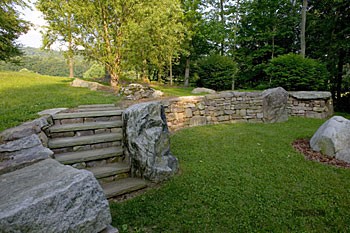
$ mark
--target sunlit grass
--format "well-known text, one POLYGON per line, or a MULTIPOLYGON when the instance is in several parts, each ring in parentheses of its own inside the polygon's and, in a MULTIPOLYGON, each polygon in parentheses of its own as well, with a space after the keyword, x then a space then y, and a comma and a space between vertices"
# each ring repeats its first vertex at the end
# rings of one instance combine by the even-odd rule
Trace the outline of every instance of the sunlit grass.
POLYGON ((350 231, 348 220, 350 213, 350 184, 349 180, 350 170, 333 167, 315 162, 305 160, 303 156, 292 148, 291 144, 295 139, 311 137, 323 121, 314 119, 292 118, 287 123, 269 124, 239 124, 207 126, 181 130, 173 135, 171 139, 173 154, 178 157, 181 167, 181 173, 158 189, 150 191, 144 195, 123 203, 115 203, 111 204, 113 224, 124 232, 282 232, 346 232, 350 231))
POLYGON ((38 117, 37 112, 50 108, 67 107, 75 107, 82 104, 113 103, 117 102, 118 98, 111 93, 91 91, 86 88, 78 88, 69 86, 72 79, 61 77, 57 77, 45 76, 33 73, 21 72, 0 72, 0 131, 19 124, 25 121, 38 117))

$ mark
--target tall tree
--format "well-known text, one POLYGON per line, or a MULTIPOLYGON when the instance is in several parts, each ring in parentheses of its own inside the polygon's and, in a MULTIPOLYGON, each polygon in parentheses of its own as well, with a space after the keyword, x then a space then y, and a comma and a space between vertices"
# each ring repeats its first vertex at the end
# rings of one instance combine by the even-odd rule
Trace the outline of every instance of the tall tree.
POLYGON ((23 0, 2 0, 0 6, 0 61, 4 61, 9 62, 14 61, 13 58, 17 56, 22 55, 20 48, 20 44, 16 42, 20 35, 26 33, 29 29, 30 24, 27 21, 20 19, 20 14, 16 7, 28 7, 23 0))
POLYGON ((245 1, 241 3, 240 24, 237 39, 238 47, 236 56, 240 65, 240 78, 241 82, 253 87, 264 82, 268 85, 269 80, 265 80, 266 76, 263 70, 270 59, 279 55, 297 51, 299 50, 298 43, 298 29, 300 24, 299 13, 299 6, 294 5, 290 0, 280 0, 276 1, 266 0, 253 0, 251 1, 245 1))
POLYGON ((76 26, 74 20, 73 10, 73 6, 70 0, 38 0, 36 4, 37 8, 43 13, 44 19, 48 22, 48 26, 45 27, 46 29, 44 33, 43 40, 43 48, 48 49, 56 42, 57 42, 68 49, 64 52, 69 68, 69 77, 74 78, 74 56, 76 49, 75 42, 76 32, 76 26))
POLYGON ((308 45, 307 50, 311 57, 324 61, 327 65, 328 70, 330 71, 333 77, 331 81, 331 85, 333 96, 336 102, 341 98, 344 69, 345 64, 350 62, 350 24, 349 26, 350 18, 350 5, 348 0, 327 0, 319 1, 313 0, 315 1, 309 1, 309 10, 307 27, 308 31, 307 35, 308 41, 308 45))
POLYGON ((304 59, 305 56, 306 48, 305 34, 306 28, 306 14, 307 10, 308 0, 303 0, 302 9, 301 13, 302 11, 301 30, 300 38, 301 42, 301 55, 304 59))
POLYGON ((149 62, 159 67, 167 63, 169 57, 175 54, 183 37, 183 31, 181 24, 182 13, 179 1, 169 0, 160 1, 152 0, 148 1, 134 0, 124 0, 108 1, 100 0, 83 2, 75 0, 70 0, 74 2, 74 18, 77 24, 79 37, 78 44, 83 48, 82 52, 88 57, 105 65, 111 76, 111 85, 117 88, 123 69, 132 67, 135 69, 143 69, 149 62))

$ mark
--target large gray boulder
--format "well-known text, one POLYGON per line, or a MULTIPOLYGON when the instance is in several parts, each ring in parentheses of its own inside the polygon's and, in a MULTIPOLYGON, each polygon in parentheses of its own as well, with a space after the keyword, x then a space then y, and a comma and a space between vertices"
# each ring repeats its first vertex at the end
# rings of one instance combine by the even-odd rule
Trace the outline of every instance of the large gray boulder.
POLYGON ((48 158, 53 155, 53 152, 49 149, 43 146, 40 139, 37 134, 32 134, 32 135, 21 138, 17 140, 11 141, 0 145, 0 175, 5 173, 10 172, 23 167, 48 158))
POLYGON ((42 130, 43 128, 47 127, 52 124, 52 119, 48 116, 43 116, 39 118, 32 121, 26 122, 16 127, 11 128, 5 130, 0 133, 0 143, 11 141, 25 137, 29 136, 33 134, 39 134, 42 130))
POLYGON ((343 161, 350 162, 350 121, 340 116, 334 116, 323 124, 316 132, 313 136, 310 141, 310 145, 313 150, 318 151, 330 157, 334 157, 338 159, 343 161))
POLYGON ((155 182, 159 182, 167 179, 175 174, 178 169, 178 160, 170 153, 170 141, 166 118, 163 106, 158 102, 152 102, 148 103, 143 103, 134 105, 124 111, 124 126, 126 153, 129 157, 131 161, 131 168, 134 176, 142 177, 155 182))
POLYGON ((288 109, 287 109, 289 93, 281 87, 266 90, 262 93, 263 103, 263 116, 264 122, 270 123, 283 122, 288 120, 288 109))
POLYGON ((98 91, 102 91, 113 92, 113 89, 111 87, 100 84, 96 82, 87 81, 77 78, 75 78, 71 84, 71 86, 76 87, 83 87, 91 89, 89 90, 98 91))
POLYGON ((108 203, 102 190, 92 173, 85 170, 78 170, 71 167, 62 165, 53 159, 48 159, 19 170, 9 173, 0 176, 0 232, 29 232, 44 233, 83 232, 92 233, 103 231, 111 222, 111 217, 108 203))

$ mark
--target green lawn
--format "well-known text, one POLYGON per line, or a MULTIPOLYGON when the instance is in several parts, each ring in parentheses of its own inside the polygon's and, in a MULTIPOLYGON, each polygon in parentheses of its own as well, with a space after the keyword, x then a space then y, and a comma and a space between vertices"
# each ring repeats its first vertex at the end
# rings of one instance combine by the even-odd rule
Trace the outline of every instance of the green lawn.
POLYGON ((349 232, 350 200, 350 170, 333 167, 305 160, 303 156, 292 148, 291 143, 298 138, 310 137, 324 121, 312 119, 292 118, 287 122, 275 124, 239 124, 206 126, 187 129, 176 132, 171 138, 173 154, 178 157, 181 167, 181 173, 158 189, 149 191, 145 194, 134 199, 121 203, 112 203, 111 208, 113 219, 113 224, 123 232, 281 232, 349 232))
POLYGON ((114 103, 118 101, 118 98, 109 93, 101 92, 91 91, 86 88, 80 88, 72 87, 69 85, 72 79, 59 77, 44 76, 32 73, 14 72, 0 72, 0 131, 17 125, 25 121, 38 117, 37 112, 50 108, 67 107, 74 107, 83 104, 108 103, 114 103))

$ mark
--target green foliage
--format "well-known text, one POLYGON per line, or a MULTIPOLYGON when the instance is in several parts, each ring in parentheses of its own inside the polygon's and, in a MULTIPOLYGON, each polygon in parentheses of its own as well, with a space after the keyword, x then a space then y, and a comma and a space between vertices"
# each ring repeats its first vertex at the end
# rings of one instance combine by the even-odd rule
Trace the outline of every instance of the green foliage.
POLYGON ((291 144, 295 139, 311 137, 324 121, 316 119, 292 118, 287 122, 275 124, 232 124, 197 127, 182 130, 175 133, 171 138, 172 153, 180 160, 181 173, 158 188, 129 201, 118 203, 111 203, 112 224, 120 229, 127 223, 128 229, 142 228, 145 232, 254 232, 349 232, 348 217, 350 213, 350 201, 348 197, 350 186, 348 179, 350 175, 350 170, 335 167, 305 160, 304 156, 292 148, 291 144))
MULTIPOLYGON (((0 60, 0 70, 5 71, 18 71, 22 69, 27 69, 40 74, 45 75, 55 76, 68 77, 69 73, 66 62, 62 53, 63 52, 54 51, 42 50, 35 48, 26 47, 21 50, 24 52, 24 56, 18 58, 19 63, 15 64, 2 62, 0 60)), ((74 65, 75 71, 75 77, 79 77, 82 78, 84 72, 89 69, 91 63, 86 61, 80 56, 76 56, 74 65)))
POLYGON ((312 91, 327 90, 327 82, 329 78, 329 74, 325 66, 321 63, 315 60, 307 58, 303 58, 302 56, 295 54, 288 54, 277 57, 271 60, 268 66, 265 70, 267 75, 271 81, 271 85, 274 87, 280 86, 284 88, 289 91, 312 91))
POLYGON ((7 62, 16 61, 12 59, 17 56, 22 55, 22 53, 20 49, 20 45, 16 41, 20 35, 27 32, 30 24, 26 21, 20 18, 20 14, 17 9, 20 7, 24 8, 27 7, 26 3, 21 0, 2 0, 0 7, 0 61, 5 61, 7 62))
POLYGON ((214 54, 203 58, 198 61, 198 66, 197 71, 199 76, 198 85, 216 90, 227 90, 231 89, 232 81, 233 76, 236 71, 236 63, 230 57, 218 55, 219 54, 214 54))
POLYGON ((86 71, 83 75, 83 78, 87 80, 99 80, 105 76, 105 71, 104 67, 99 64, 95 63, 90 67, 90 69, 86 71))
POLYGON ((69 85, 72 79, 59 77, 45 76, 28 72, 0 72, 0 131, 20 124, 24 122, 38 117, 37 113, 46 109, 62 107, 75 107, 84 104, 92 104, 115 103, 119 100, 115 95, 104 92, 91 91, 86 88, 76 88, 69 85))

